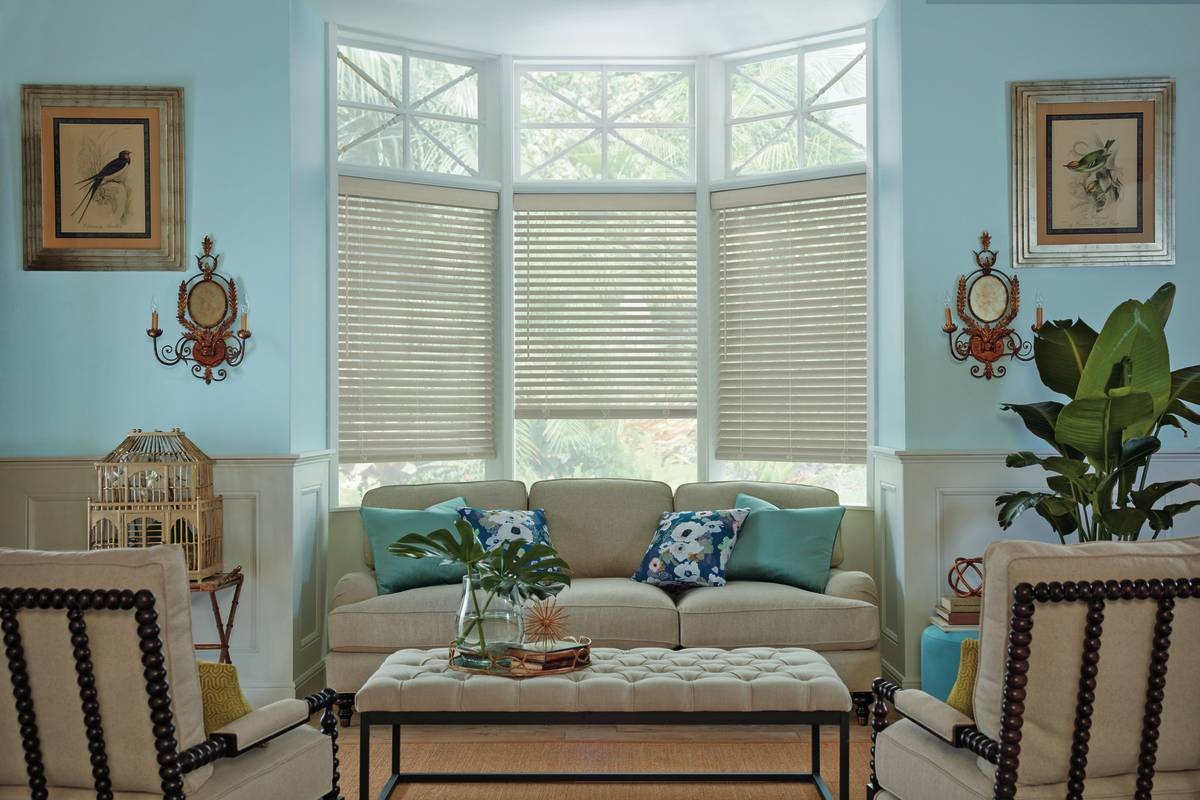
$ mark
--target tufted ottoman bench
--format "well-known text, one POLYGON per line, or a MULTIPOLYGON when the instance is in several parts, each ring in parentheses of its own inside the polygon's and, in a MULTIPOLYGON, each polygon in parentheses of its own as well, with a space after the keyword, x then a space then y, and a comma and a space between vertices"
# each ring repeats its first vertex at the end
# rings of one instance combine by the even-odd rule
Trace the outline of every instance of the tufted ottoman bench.
POLYGON ((831 666, 817 653, 803 648, 761 648, 727 650, 642 648, 627 650, 593 648, 590 667, 571 673, 520 679, 457 672, 449 669, 447 650, 401 650, 389 656, 358 692, 354 701, 360 716, 360 800, 367 800, 371 726, 391 726, 391 775, 379 798, 386 800, 398 784, 422 782, 765 781, 813 783, 824 800, 834 799, 820 772, 820 725, 839 725, 839 798, 848 800, 850 694, 831 666), (812 730, 811 772, 645 774, 641 773, 400 773, 400 727, 405 724, 434 725, 586 724, 807 725, 812 730))

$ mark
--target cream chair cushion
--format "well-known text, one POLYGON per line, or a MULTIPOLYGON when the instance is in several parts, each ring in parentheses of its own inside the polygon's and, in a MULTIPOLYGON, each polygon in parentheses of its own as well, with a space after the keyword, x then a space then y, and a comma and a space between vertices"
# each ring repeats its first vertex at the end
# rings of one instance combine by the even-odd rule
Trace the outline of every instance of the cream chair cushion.
MULTIPOLYGON (((876 795, 876 799, 890 796, 900 800, 993 800, 992 779, 980 772, 970 751, 953 747, 925 731, 911 721, 904 719, 893 723, 877 736, 875 754, 876 770, 880 783, 887 792, 876 795)), ((1200 795, 1200 771, 1156 773, 1153 796, 1157 800, 1196 800, 1200 795)), ((1136 788, 1134 775, 1096 778, 1089 776, 1085 783, 1085 800, 1132 800, 1136 788)), ((1064 782, 1031 786, 1019 786, 1016 800, 1060 800, 1067 795, 1067 786, 1064 782)))
POLYGON ((718 647, 804 647, 816 650, 837 649, 868 649, 877 645, 879 634, 878 608, 864 601, 830 596, 780 584, 751 581, 734 581, 723 587, 705 587, 688 590, 679 596, 677 603, 680 619, 680 644, 685 647, 703 646, 718 647))
MULTIPOLYGON (((203 711, 191 631, 191 607, 186 566, 182 550, 173 546, 71 553, 0 549, 0 587, 148 589, 155 595, 179 749, 185 749, 204 741, 203 711)), ((115 791, 161 792, 152 728, 133 612, 87 611, 85 615, 112 782, 115 791)), ((66 614, 61 610, 18 610, 17 616, 28 669, 47 780, 50 787, 77 787, 95 795, 66 614)), ((9 669, 0 670, 0 711, 0 785, 26 785, 25 765, 16 720, 9 669)), ((185 789, 190 796, 213 772, 207 765, 185 775, 185 789)))
POLYGON ((608 577, 629 578, 638 567, 655 531, 662 513, 673 510, 671 490, 667 484, 654 481, 614 479, 557 479, 534 483, 529 490, 530 508, 545 508, 551 543, 572 569, 572 576, 576 578, 608 577))
MULTIPOLYGON (((461 589, 459 584, 419 588, 373 598, 333 609, 329 616, 329 641, 332 650, 342 652, 389 652, 401 648, 429 649, 448 646, 453 636, 461 589)), ((559 602, 568 611, 570 632, 589 636, 596 645, 615 647, 674 646, 678 644, 678 616, 670 596, 656 587, 640 584, 625 578, 579 578, 559 595, 559 602)))
MULTIPOLYGON (((683 483, 675 492, 675 510, 682 511, 733 508, 738 493, 745 493, 774 504, 780 508, 805 508, 838 506, 840 502, 836 491, 820 487, 769 482, 741 481, 683 483)), ((844 556, 840 532, 834 545, 830 566, 836 566, 842 563, 844 556)))
MULTIPOLYGON (((425 509, 432 505, 461 496, 473 507, 493 509, 528 509, 526 489, 522 482, 505 480, 441 483, 381 486, 368 491, 363 497, 361 505, 367 507, 407 509, 425 509)), ((370 542, 364 534, 362 546, 365 563, 369 568, 374 569, 374 558, 370 542)))
MULTIPOLYGON (((973 699, 977 725, 988 737, 999 739, 1000 713, 1013 589, 1018 583, 1200 577, 1200 537, 1128 543, 1104 542, 1067 546, 1008 540, 992 543, 985 553, 985 582, 979 670, 973 699)), ((1050 784, 1067 780, 1087 603, 1038 603, 1033 619, 1032 643, 1018 777, 1021 784, 1050 784)), ((1117 601, 1106 604, 1087 770, 1089 784, 1096 778, 1136 772, 1141 730, 1141 711, 1146 688, 1156 605, 1153 601, 1117 601)), ((1197 732, 1196 713, 1200 703, 1200 634, 1200 599, 1177 601, 1156 764, 1158 772, 1200 769, 1200 736, 1197 732)), ((980 761, 980 767, 990 774, 993 766, 980 761)))

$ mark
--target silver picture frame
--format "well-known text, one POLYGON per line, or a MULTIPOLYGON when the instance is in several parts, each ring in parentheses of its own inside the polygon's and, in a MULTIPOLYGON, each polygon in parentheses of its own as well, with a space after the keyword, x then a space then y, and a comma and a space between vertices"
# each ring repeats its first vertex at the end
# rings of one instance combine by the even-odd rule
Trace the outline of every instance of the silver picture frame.
POLYGON ((1175 81, 1169 78, 1141 78, 1021 82, 1011 83, 1012 246, 1014 267, 1171 265, 1175 263, 1174 121, 1175 81), (1102 209, 1106 196, 1095 173, 1079 175, 1079 159, 1060 165, 1050 158, 1052 125, 1070 120, 1089 122, 1108 117, 1124 117, 1137 129, 1136 170, 1115 181, 1117 188, 1109 197, 1125 199, 1136 222, 1123 227, 1052 227, 1053 192, 1055 181, 1075 180, 1075 193, 1094 200, 1102 209), (1053 167, 1072 167, 1078 176, 1068 176, 1053 167), (1105 113, 1109 110, 1142 108, 1136 113, 1105 113), (1049 109, 1068 109, 1077 113, 1050 114, 1049 109), (1143 122, 1149 130, 1143 140, 1143 122))

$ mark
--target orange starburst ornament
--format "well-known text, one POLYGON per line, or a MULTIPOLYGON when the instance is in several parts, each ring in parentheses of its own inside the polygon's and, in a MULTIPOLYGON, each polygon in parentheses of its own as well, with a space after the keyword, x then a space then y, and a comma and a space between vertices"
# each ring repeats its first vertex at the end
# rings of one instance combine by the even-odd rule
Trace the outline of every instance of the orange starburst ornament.
POLYGON ((552 644, 564 637, 566 628, 567 616, 566 610, 558 605, 556 598, 551 597, 547 599, 534 601, 527 606, 525 617, 525 632, 527 640, 545 646, 552 644))

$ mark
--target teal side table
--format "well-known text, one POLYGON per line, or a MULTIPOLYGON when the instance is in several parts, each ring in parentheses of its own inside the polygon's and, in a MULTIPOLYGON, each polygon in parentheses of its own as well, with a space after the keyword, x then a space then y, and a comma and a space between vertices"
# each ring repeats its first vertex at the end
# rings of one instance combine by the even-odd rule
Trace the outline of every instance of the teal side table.
POLYGON ((934 625, 929 625, 924 629, 921 639, 921 660, 920 664, 921 682, 921 690, 943 701, 947 698, 957 676, 960 659, 961 642, 965 639, 979 639, 978 630, 947 632, 934 625))

